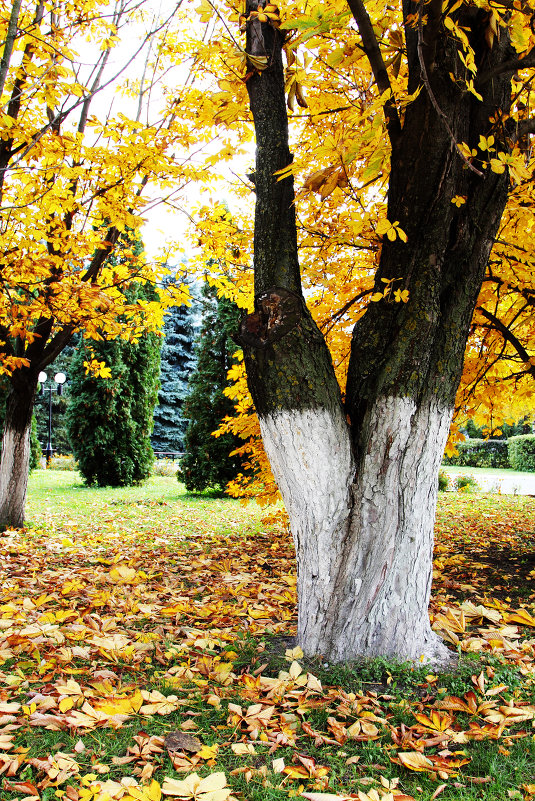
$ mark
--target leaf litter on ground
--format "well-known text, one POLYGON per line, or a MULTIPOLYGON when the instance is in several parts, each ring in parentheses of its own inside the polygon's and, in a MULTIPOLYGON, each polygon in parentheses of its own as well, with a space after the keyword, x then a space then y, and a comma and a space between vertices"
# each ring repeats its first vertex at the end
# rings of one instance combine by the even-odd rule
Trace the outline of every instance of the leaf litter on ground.
MULTIPOLYGON (((476 499, 452 495, 441 497, 437 519, 437 537, 431 617, 435 630, 469 662, 448 685, 439 674, 383 662, 376 681, 370 681, 369 665, 354 666, 349 687, 319 661, 308 663, 298 647, 273 649, 276 642, 289 644, 295 631, 295 567, 291 539, 279 511, 251 525, 251 511, 232 501, 188 505, 188 495, 162 504, 148 529, 143 504, 134 503, 137 512, 121 522, 122 505, 89 505, 74 519, 49 502, 44 525, 34 510, 35 528, 9 531, 2 536, 0 616, 0 774, 4 799, 87 801, 159 801, 165 797, 209 801, 300 796, 318 801, 353 798, 368 801, 479 797, 493 778, 478 774, 473 758, 477 744, 488 743, 506 757, 517 741, 533 741, 535 706, 533 694, 535 599, 529 580, 535 515, 535 499, 478 495, 476 499), (490 583, 502 554, 507 553, 506 573, 490 583), (458 796, 463 792, 475 787, 478 795, 458 796)), ((533 784, 526 780, 498 791, 527 800, 535 796, 533 784)))

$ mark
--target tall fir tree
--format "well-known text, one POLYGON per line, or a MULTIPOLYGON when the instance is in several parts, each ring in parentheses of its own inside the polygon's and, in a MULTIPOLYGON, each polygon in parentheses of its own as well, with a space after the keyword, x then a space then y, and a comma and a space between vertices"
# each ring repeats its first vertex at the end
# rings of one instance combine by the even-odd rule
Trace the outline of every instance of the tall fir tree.
POLYGON ((225 298, 218 298, 214 288, 205 283, 202 290, 202 326, 195 350, 197 361, 195 369, 190 378, 188 393, 183 405, 183 413, 188 422, 185 437, 185 452, 177 478, 184 483, 188 491, 202 491, 207 488, 224 489, 227 483, 235 478, 241 467, 241 458, 229 455, 241 443, 241 439, 231 434, 225 434, 217 438, 212 435, 225 416, 233 414, 234 410, 232 401, 222 393, 228 385, 227 373, 233 363, 233 356, 237 348, 232 338, 236 333, 242 313, 235 304, 225 298))
POLYGON ((158 452, 183 452, 185 445, 185 437, 187 422, 182 413, 182 406, 188 390, 188 380, 195 366, 194 346, 195 334, 191 307, 182 306, 171 308, 165 320, 161 353, 160 387, 157 405, 154 412, 154 428, 151 440, 153 449, 158 452))

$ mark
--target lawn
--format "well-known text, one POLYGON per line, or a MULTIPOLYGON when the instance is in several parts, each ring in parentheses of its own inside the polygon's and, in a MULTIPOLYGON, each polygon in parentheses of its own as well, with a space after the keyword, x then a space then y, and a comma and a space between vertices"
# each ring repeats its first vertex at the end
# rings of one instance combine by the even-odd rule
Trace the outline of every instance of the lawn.
POLYGON ((292 642, 295 620, 295 567, 290 538, 278 509, 261 510, 227 498, 188 495, 173 477, 158 477, 139 488, 93 490, 81 486, 76 473, 37 471, 30 478, 27 529, 2 536, 0 623, 0 777, 3 800, 148 801, 171 798, 224 801, 228 798, 275 801, 293 796, 314 799, 355 798, 365 801, 528 799, 535 798, 534 573, 535 499, 530 497, 451 493, 440 493, 432 609, 433 625, 461 657, 457 671, 435 675, 424 666, 396 665, 383 659, 335 668, 305 660, 292 642))

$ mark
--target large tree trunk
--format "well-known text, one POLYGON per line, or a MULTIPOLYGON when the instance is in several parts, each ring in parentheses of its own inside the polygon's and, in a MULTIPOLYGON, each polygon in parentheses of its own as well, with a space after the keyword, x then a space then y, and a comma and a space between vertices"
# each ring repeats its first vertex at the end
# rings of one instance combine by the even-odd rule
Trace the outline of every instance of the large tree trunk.
MULTIPOLYGON (((446 663, 451 655, 431 629, 428 613, 432 571, 433 528, 438 487, 437 476, 448 433, 470 323, 495 234, 507 199, 508 176, 470 171, 454 151, 450 134, 425 88, 406 110, 402 128, 391 124, 392 152, 388 220, 398 222, 408 235, 408 243, 384 241, 375 289, 385 288, 381 279, 396 279, 396 288, 409 289, 409 303, 395 303, 391 297, 371 305, 354 329, 344 412, 326 344, 306 309, 300 287, 296 245, 292 178, 277 182, 274 173, 290 163, 280 50, 282 35, 253 16, 248 22, 248 54, 268 56, 270 66, 247 81, 257 136, 255 246, 255 312, 243 321, 241 331, 250 390, 259 416, 264 445, 290 518, 297 556, 298 580, 298 640, 306 655, 321 655, 332 661, 379 655, 446 663), (456 194, 468 199, 460 209, 450 201, 456 194)), ((476 148, 481 134, 488 135, 490 114, 508 108, 510 80, 501 76, 486 84, 483 103, 456 89, 448 74, 458 68, 458 55, 450 37, 438 37, 430 62, 428 79, 457 140, 476 148)), ((412 92, 420 82, 420 61, 413 27, 406 31, 412 92)), ((487 62, 508 57, 506 35, 487 62)), ((471 9, 462 23, 469 26, 478 12, 471 9)), ((248 12, 255 9, 257 0, 248 0, 248 12)))
POLYGON ((37 382, 27 377, 25 368, 21 368, 10 390, 7 398, 0 465, 0 530, 23 526, 29 468, 31 420, 37 382))

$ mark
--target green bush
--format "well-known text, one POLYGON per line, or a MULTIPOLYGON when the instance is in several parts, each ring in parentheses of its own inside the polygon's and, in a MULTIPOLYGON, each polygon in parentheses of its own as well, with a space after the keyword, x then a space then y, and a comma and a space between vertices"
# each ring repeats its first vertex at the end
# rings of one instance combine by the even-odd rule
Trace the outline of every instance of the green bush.
POLYGON ((478 491, 480 488, 476 480, 473 476, 467 475, 458 475, 455 479, 455 490, 463 492, 469 492, 478 491))
POLYGON ((448 475, 444 472, 440 470, 438 477, 438 487, 439 491, 447 491, 450 486, 450 479, 448 475))
POLYGON ((456 444, 458 453, 450 457, 444 457, 444 464, 488 468, 508 468, 511 466, 509 460, 507 440, 498 440, 470 439, 456 444))
POLYGON ((508 441, 508 449, 509 461, 512 468, 519 471, 528 472, 535 472, 535 434, 511 437, 508 441))

